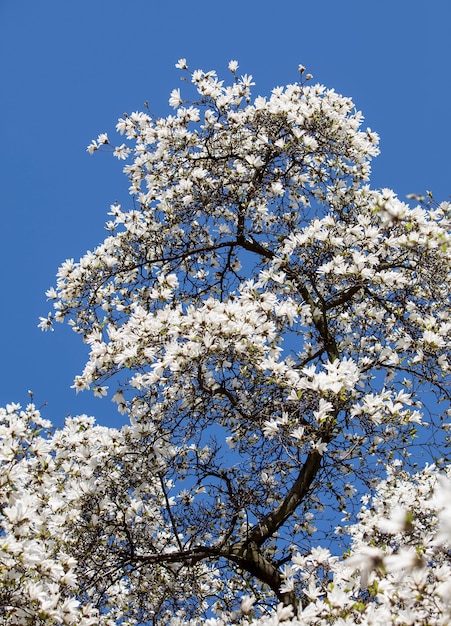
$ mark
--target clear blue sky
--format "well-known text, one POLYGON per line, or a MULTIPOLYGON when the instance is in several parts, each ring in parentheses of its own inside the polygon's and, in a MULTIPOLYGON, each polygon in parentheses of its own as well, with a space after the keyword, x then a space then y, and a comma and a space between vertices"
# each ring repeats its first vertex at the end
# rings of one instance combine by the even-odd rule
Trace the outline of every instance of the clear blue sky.
POLYGON ((162 115, 170 111, 167 102, 170 90, 180 85, 176 59, 186 57, 191 68, 216 69, 228 77, 227 62, 237 58, 242 73, 252 73, 257 84, 255 93, 267 94, 272 87, 297 80, 297 65, 302 62, 317 80, 352 98, 366 116, 366 123, 380 134, 382 154, 374 163, 372 186, 393 188, 401 197, 430 188, 439 200, 451 194, 450 169, 451 36, 451 4, 442 0, 366 0, 325 0, 321 2, 248 0, 221 2, 207 0, 161 2, 150 0, 0 0, 0 109, 2 124, 0 207, 1 215, 0 406, 11 401, 28 402, 27 389, 34 390, 36 404, 49 403, 44 415, 59 424, 67 413, 95 414, 101 423, 112 423, 116 406, 85 393, 77 395, 69 387, 85 361, 86 348, 68 328, 58 326, 54 333, 42 333, 37 328, 38 317, 48 312, 44 291, 53 284, 57 267, 67 257, 79 257, 102 240, 108 205, 127 196, 127 182, 121 171, 121 164, 106 154, 87 155, 85 146, 102 131, 112 133, 120 114, 141 109, 147 99, 153 112, 162 115))

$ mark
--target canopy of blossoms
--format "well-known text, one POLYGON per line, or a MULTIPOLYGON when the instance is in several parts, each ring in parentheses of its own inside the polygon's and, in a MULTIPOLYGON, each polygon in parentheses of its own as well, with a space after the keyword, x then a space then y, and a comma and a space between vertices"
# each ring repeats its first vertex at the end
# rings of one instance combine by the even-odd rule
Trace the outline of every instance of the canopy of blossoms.
POLYGON ((106 240, 78 261, 68 260, 59 268, 56 285, 46 293, 55 308, 39 325, 46 330, 66 320, 89 346, 89 358, 73 387, 112 397, 128 421, 121 430, 98 427, 86 416, 69 420, 63 429, 44 436, 34 408, 8 407, 3 417, 13 451, 5 454, 4 538, 17 535, 18 547, 6 540, 4 614, 17 625, 39 617, 43 623, 178 624, 249 622, 265 624, 291 619, 297 624, 413 623, 441 624, 450 618, 448 606, 447 443, 450 389, 450 204, 431 201, 411 207, 390 191, 370 188, 370 159, 378 154, 378 135, 362 126, 363 118, 349 99, 312 82, 301 65, 298 83, 274 89, 269 97, 251 97, 252 77, 237 75, 237 62, 230 62, 231 84, 220 81, 215 72, 190 71, 182 58, 177 65, 196 94, 190 102, 175 88, 169 102, 175 113, 162 118, 148 112, 125 115, 116 126, 127 142, 115 147, 104 133, 88 146, 89 153, 109 148, 124 164, 133 200, 128 208, 112 204, 106 240), (436 463, 419 472, 414 465, 423 453, 436 463), (30 561, 23 556, 33 543, 43 556, 30 561), (351 551, 347 559, 331 555, 340 543, 351 551), (428 432, 427 450, 414 442, 428 432), (366 492, 368 496, 358 519, 354 517, 366 492), (17 433, 10 420, 25 425, 17 433), (48 559, 50 571, 39 569, 48 559))

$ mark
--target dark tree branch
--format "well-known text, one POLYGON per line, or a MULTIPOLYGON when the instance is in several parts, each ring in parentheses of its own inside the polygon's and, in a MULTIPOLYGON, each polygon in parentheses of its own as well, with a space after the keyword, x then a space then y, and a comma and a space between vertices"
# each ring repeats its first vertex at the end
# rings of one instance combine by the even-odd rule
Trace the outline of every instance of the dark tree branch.
POLYGON ((248 541, 260 546, 275 533, 294 512, 307 494, 314 479, 321 466, 321 455, 315 451, 309 454, 297 478, 282 503, 275 509, 263 517, 248 533, 248 541))

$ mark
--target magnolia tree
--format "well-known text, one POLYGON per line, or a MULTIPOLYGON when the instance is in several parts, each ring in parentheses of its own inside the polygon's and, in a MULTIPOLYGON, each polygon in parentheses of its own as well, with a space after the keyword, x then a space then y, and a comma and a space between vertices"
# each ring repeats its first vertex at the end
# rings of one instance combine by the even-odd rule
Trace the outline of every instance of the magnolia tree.
POLYGON ((237 75, 237 62, 230 62, 231 85, 219 81, 215 72, 190 71, 183 58, 177 65, 198 93, 188 102, 176 88, 169 99, 175 113, 161 119, 147 112, 123 116, 116 127, 128 142, 114 147, 103 133, 87 150, 109 149, 126 163, 133 208, 112 204, 106 240, 76 263, 70 259, 60 267, 56 287, 46 292, 55 308, 40 324, 44 330, 66 320, 90 347, 89 358, 74 387, 112 396, 127 423, 121 430, 101 427, 85 416, 68 420, 62 429, 51 432, 32 404, 24 410, 12 404, 2 412, 2 460, 1 611, 8 624, 228 624, 234 622, 270 624, 291 620, 293 624, 446 624, 451 618, 450 516, 451 472, 447 466, 450 384, 450 204, 429 202, 411 208, 389 191, 369 188, 370 159, 378 153, 376 133, 360 127, 363 119, 350 100, 311 82, 301 65, 299 82, 273 91, 269 97, 251 98, 252 77, 237 75))

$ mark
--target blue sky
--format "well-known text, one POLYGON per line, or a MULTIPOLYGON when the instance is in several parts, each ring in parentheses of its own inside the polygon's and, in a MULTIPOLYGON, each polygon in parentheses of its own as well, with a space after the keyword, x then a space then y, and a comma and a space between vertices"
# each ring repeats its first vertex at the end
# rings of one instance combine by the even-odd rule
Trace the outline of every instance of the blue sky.
POLYGON ((44 414, 59 425, 67 414, 90 413, 106 425, 116 418, 115 406, 86 392, 77 396, 69 385, 82 368, 88 350, 68 328, 58 326, 54 333, 41 333, 37 327, 38 317, 48 312, 44 291, 53 284, 58 265, 68 257, 78 258, 105 238, 103 226, 109 206, 116 199, 127 202, 127 182, 121 171, 121 164, 108 155, 87 155, 85 146, 102 131, 112 133, 120 114, 141 109, 147 99, 153 112, 162 116, 170 111, 167 102, 171 89, 180 85, 176 59, 186 57, 191 68, 216 69, 228 77, 227 62, 237 58, 241 72, 254 75, 255 93, 266 94, 275 86, 296 81, 298 63, 304 64, 316 80, 352 98, 365 115, 367 124, 380 134, 382 154, 374 161, 372 186, 393 188, 403 199, 408 193, 432 190, 437 199, 445 199, 451 192, 449 179, 451 134, 449 107, 451 101, 450 44, 451 5, 443 0, 381 0, 377 2, 345 0, 259 2, 230 0, 223 3, 202 0, 162 3, 150 0, 19 0, 0 0, 0 110, 2 126, 0 205, 1 219, 0 276, 2 285, 0 351, 0 404, 28 401, 27 390, 34 390, 36 404, 48 403, 44 414))

